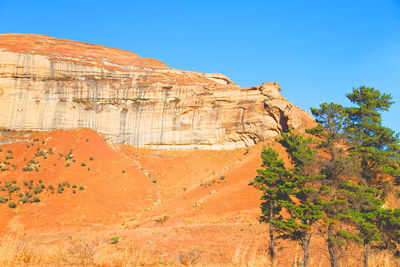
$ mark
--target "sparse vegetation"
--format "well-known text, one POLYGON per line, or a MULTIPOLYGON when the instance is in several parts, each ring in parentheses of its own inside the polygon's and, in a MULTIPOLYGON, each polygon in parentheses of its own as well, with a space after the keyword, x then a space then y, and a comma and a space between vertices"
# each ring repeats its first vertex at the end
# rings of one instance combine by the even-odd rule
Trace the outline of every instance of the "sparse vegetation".
MULTIPOLYGON (((7 192, 8 197, 0 197, 0 203, 5 203, 14 198, 14 196, 19 198, 18 202, 13 202, 12 207, 14 204, 17 208, 17 204, 22 204, 40 202, 39 195, 45 192, 53 194, 54 192, 54 188, 51 184, 46 186, 41 178, 36 182, 30 178, 29 182, 25 180, 20 183, 23 188, 23 193, 20 186, 17 180, 13 179, 13 180, 4 182, 4 186, 0 186, 1 192, 7 192)), ((65 188, 70 188, 69 182, 68 181, 60 183, 56 191, 61 194, 67 192, 65 188)), ((81 190, 83 190, 84 186, 80 186, 81 190)), ((73 190, 73 195, 77 191, 73 190)), ((0 185, 2 182, 0 180, 0 185)))
POLYGON ((169 216, 164 216, 158 219, 154 220, 157 224, 161 224, 161 225, 165 223, 169 218, 169 216))
POLYGON ((117 244, 119 241, 119 237, 117 236, 112 236, 110 239, 110 243, 113 244, 117 244))

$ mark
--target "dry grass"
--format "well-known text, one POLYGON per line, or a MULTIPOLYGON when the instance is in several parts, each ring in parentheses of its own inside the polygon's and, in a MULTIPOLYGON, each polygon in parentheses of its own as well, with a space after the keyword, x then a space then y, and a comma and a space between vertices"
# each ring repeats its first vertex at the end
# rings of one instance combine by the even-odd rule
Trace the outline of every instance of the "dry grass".
MULTIPOLYGON (((147 245, 138 246, 122 244, 113 245, 107 241, 83 239, 75 240, 70 239, 59 242, 52 240, 24 240, 15 234, 11 234, 0 242, 0 266, 58 266, 62 265, 75 266, 149 266, 161 265, 174 266, 251 266, 258 267, 271 265, 265 245, 260 242, 260 238, 242 238, 241 242, 236 243, 236 247, 224 262, 218 262, 208 254, 198 250, 190 248, 184 251, 180 251, 173 254, 164 254, 154 248, 147 245)), ((273 266, 301 266, 301 248, 287 247, 277 251, 277 260, 273 266)), ((385 267, 400 266, 399 260, 394 258, 388 253, 374 253, 371 257, 370 266, 380 266, 385 267)), ((312 267, 330 266, 324 251, 315 251, 312 255, 310 265, 312 267)), ((360 257, 353 253, 348 253, 349 255, 341 260, 341 266, 360 266, 360 257)), ((237 229, 227 226, 222 232, 236 233, 237 229)), ((227 239, 233 238, 236 234, 233 235, 227 239)))
POLYGON ((0 245, 0 266, 44 266, 64 265, 73 266, 126 266, 141 265, 145 266, 162 264, 163 260, 159 254, 151 251, 145 247, 125 246, 115 246, 100 241, 92 240, 70 240, 55 244, 47 244, 37 240, 28 240, 19 239, 17 235, 13 234, 4 238, 0 245))

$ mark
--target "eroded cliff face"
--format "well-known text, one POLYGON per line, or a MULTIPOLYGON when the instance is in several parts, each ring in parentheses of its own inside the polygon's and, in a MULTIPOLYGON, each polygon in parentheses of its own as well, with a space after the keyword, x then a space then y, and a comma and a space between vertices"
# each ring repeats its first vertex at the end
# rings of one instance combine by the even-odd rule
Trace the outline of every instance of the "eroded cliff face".
POLYGON ((225 149, 252 145, 262 140, 275 136, 289 128, 302 129, 312 126, 314 122, 311 116, 282 97, 277 83, 265 83, 260 86, 248 88, 241 88, 224 75, 215 73, 210 74, 185 71, 170 68, 160 61, 142 58, 131 52, 73 41, 63 40, 41 35, 21 34, 0 34, 0 127, 18 130, 46 130, 80 128, 84 127, 91 128, 108 136, 115 142, 141 147, 163 148, 168 149, 190 148, 225 149))

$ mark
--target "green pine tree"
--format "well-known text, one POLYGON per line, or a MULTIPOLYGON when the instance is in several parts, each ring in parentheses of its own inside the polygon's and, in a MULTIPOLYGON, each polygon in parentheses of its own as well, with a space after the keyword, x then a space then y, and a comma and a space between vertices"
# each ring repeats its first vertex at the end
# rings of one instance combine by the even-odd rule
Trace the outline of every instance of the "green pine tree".
POLYGON ((331 267, 338 267, 340 255, 348 244, 354 237, 344 230, 342 220, 348 217, 348 205, 346 197, 340 189, 350 178, 356 176, 359 170, 357 157, 352 154, 348 153, 348 147, 346 141, 346 132, 344 131, 347 119, 347 115, 342 105, 322 103, 319 109, 312 108, 311 110, 319 125, 308 132, 312 134, 318 139, 318 149, 320 153, 318 165, 320 172, 325 178, 321 181, 321 185, 319 189, 319 197, 323 206, 323 222, 327 229, 327 242, 330 259, 331 267))
MULTIPOLYGON (((374 241, 386 236, 391 237, 394 229, 388 229, 384 227, 377 227, 383 223, 377 219, 381 218, 376 213, 387 214, 385 210, 381 208, 388 190, 391 186, 387 179, 388 175, 398 180, 400 176, 400 170, 399 166, 400 154, 399 137, 393 130, 382 125, 381 112, 388 111, 390 107, 393 103, 391 95, 381 93, 374 88, 362 86, 358 88, 353 88, 352 93, 347 94, 347 98, 357 106, 344 109, 348 117, 346 129, 348 142, 352 147, 352 152, 360 158, 361 174, 361 183, 367 186, 371 186, 380 191, 377 195, 382 199, 380 205, 371 210, 357 211, 362 213, 357 217, 361 220, 362 224, 357 224, 360 231, 360 236, 363 240, 364 246, 364 266, 368 266, 368 259, 370 251, 370 244, 374 241), (385 230, 390 231, 390 233, 384 234, 385 230)), ((357 201, 371 202, 364 198, 357 201)), ((358 197, 366 195, 359 192, 358 197)), ((394 212, 391 219, 396 220, 394 212)))
POLYGON ((315 229, 313 227, 323 216, 323 207, 318 192, 320 181, 323 177, 315 175, 315 170, 314 166, 316 151, 309 147, 313 142, 312 138, 304 138, 304 134, 294 133, 290 131, 289 134, 284 133, 279 141, 285 148, 294 166, 292 170, 295 186, 292 195, 298 201, 281 201, 281 205, 286 208, 290 216, 274 223, 275 227, 282 233, 280 237, 286 239, 294 240, 300 244, 303 250, 303 265, 308 267, 310 255, 310 242, 315 229))
POLYGON ((382 94, 374 88, 362 86, 358 88, 354 88, 352 93, 347 94, 347 98, 357 106, 344 109, 348 116, 348 120, 346 130, 350 143, 354 148, 354 152, 358 153, 361 159, 361 166, 362 170, 361 175, 367 185, 374 186, 380 189, 385 189, 387 185, 384 180, 382 174, 387 174, 393 177, 400 177, 399 160, 400 162, 400 144, 399 137, 392 129, 382 126, 381 112, 389 110, 390 106, 394 103, 391 95, 386 94, 382 94))
POLYGON ((270 242, 269 251, 272 263, 274 262, 275 252, 275 234, 277 230, 275 226, 278 223, 283 219, 281 212, 283 208, 283 203, 288 203, 293 201, 290 197, 293 193, 294 185, 293 174, 288 170, 286 168, 282 159, 278 158, 279 154, 275 150, 268 148, 269 149, 264 149, 261 155, 263 161, 262 165, 263 169, 257 170, 258 176, 249 183, 263 192, 261 199, 262 201, 261 206, 262 216, 260 216, 260 222, 267 223, 269 224, 269 232, 270 242))

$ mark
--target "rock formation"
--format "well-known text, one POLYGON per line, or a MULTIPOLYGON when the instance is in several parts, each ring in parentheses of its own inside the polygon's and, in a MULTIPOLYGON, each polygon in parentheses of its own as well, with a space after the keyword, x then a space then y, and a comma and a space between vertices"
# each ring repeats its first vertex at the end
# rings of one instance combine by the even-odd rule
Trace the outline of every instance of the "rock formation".
POLYGON ((90 44, 53 38, 48 36, 28 34, 0 34, 0 127, 17 130, 46 130, 80 128, 84 127, 91 128, 109 137, 115 142, 141 147, 149 147, 163 149, 195 148, 222 149, 249 146, 267 138, 273 137, 290 128, 302 129, 315 123, 311 116, 282 97, 277 83, 265 83, 260 86, 248 88, 242 88, 222 74, 184 71, 170 68, 163 63, 154 59, 142 58, 131 52, 90 44))

